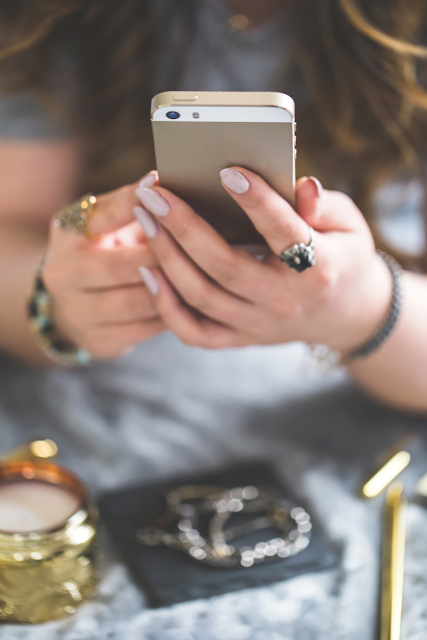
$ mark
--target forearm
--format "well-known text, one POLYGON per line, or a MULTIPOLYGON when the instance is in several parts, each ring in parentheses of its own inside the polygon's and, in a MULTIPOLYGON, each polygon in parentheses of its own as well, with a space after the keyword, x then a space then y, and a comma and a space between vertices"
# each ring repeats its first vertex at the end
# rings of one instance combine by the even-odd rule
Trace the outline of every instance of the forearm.
POLYGON ((414 274, 405 273, 403 280, 404 294, 403 309, 396 328, 389 338, 377 351, 367 358, 356 361, 349 367, 350 375, 362 386, 379 399, 394 406, 415 411, 427 412, 427 277, 414 274))
POLYGON ((0 192, 0 350, 30 363, 42 364, 47 362, 27 327, 25 305, 35 273, 46 246, 49 220, 63 205, 75 198, 80 173, 81 157, 79 144, 70 139, 48 140, 13 140, 0 138, 0 174, 2 178, 0 192))
POLYGON ((47 361, 28 328, 26 318, 26 303, 34 275, 42 257, 46 241, 45 233, 40 230, 32 230, 24 231, 16 225, 12 226, 1 224, 0 230, 0 350, 12 356, 31 364, 39 365, 46 364, 47 361))

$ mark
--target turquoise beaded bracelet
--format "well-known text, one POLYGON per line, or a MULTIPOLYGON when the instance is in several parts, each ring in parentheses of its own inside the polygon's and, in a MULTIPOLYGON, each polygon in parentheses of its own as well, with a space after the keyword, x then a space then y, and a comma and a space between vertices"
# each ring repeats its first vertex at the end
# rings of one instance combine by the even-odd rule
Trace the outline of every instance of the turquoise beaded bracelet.
POLYGON ((37 271, 30 296, 27 305, 28 326, 30 330, 34 335, 37 342, 40 347, 50 360, 59 365, 66 367, 86 366, 92 361, 92 357, 90 353, 84 349, 75 346, 61 338, 58 334, 54 325, 51 312, 52 308, 52 300, 50 295, 45 286, 42 275, 43 262, 37 271))

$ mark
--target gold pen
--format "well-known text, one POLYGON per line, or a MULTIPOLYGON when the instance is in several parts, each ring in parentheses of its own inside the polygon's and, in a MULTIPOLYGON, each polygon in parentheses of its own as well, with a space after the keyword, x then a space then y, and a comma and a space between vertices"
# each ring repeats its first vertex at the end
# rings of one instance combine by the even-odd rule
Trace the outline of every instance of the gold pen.
POLYGON ((374 473, 366 480, 361 488, 362 495, 367 498, 373 498, 377 496, 406 468, 411 460, 411 456, 409 452, 405 450, 411 443, 415 436, 413 432, 409 431, 401 437, 390 447, 384 453, 381 460, 374 473))
POLYGON ((384 519, 382 567, 381 602, 381 640, 400 640, 401 626, 404 567, 406 535, 406 523, 407 501, 403 494, 403 483, 395 482, 389 487, 386 497, 384 512, 384 519))

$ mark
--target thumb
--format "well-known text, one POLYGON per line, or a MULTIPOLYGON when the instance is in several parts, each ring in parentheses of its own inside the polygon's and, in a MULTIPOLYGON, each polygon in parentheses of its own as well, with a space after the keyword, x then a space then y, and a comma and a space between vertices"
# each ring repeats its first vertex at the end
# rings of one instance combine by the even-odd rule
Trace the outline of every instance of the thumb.
POLYGON ((296 208, 298 213, 304 220, 308 224, 313 227, 316 227, 316 220, 319 216, 320 212, 320 202, 323 192, 323 188, 319 180, 313 177, 303 177, 297 181, 295 190, 296 202, 296 208))
POLYGON ((95 236, 100 236, 117 230, 135 221, 135 216, 133 210, 135 206, 140 206, 140 202, 135 193, 138 186, 146 187, 155 185, 158 180, 158 173, 155 171, 149 173, 140 181, 99 196, 93 208, 88 227, 90 233, 95 236))
POLYGON ((350 197, 343 193, 335 191, 324 190, 319 180, 313 177, 299 179, 296 185, 296 206, 298 214, 310 226, 318 232, 343 231, 368 231, 367 223, 362 214, 350 197))

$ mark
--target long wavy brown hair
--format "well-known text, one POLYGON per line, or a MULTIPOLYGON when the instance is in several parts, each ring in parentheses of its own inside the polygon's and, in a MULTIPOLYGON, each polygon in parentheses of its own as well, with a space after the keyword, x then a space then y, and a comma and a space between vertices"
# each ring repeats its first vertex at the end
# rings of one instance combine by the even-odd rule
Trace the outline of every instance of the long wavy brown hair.
MULTIPOLYGON (((316 174, 328 188, 337 188, 349 192, 371 223, 372 195, 378 185, 395 177, 427 176, 427 93, 424 87, 427 50, 427 0, 297 0, 292 9, 299 46, 298 58, 310 91, 311 101, 298 116, 299 155, 298 174, 316 174)), ((16 0, 0 3, 0 22, 3 34, 0 46, 0 74, 3 92, 35 91, 48 107, 67 119, 86 145, 86 164, 83 187, 99 192, 137 179, 153 162, 149 125, 150 79, 153 61, 160 36, 156 31, 151 0, 16 0), (56 63, 60 42, 70 41, 82 61, 79 78, 80 102, 78 111, 67 110, 52 90, 46 70, 56 63)), ((176 58, 167 89, 177 86, 185 65, 186 45, 193 34, 197 0, 173 0, 165 20, 182 22, 182 54, 176 58)), ((427 270, 427 258, 423 257, 419 266, 427 270)))

